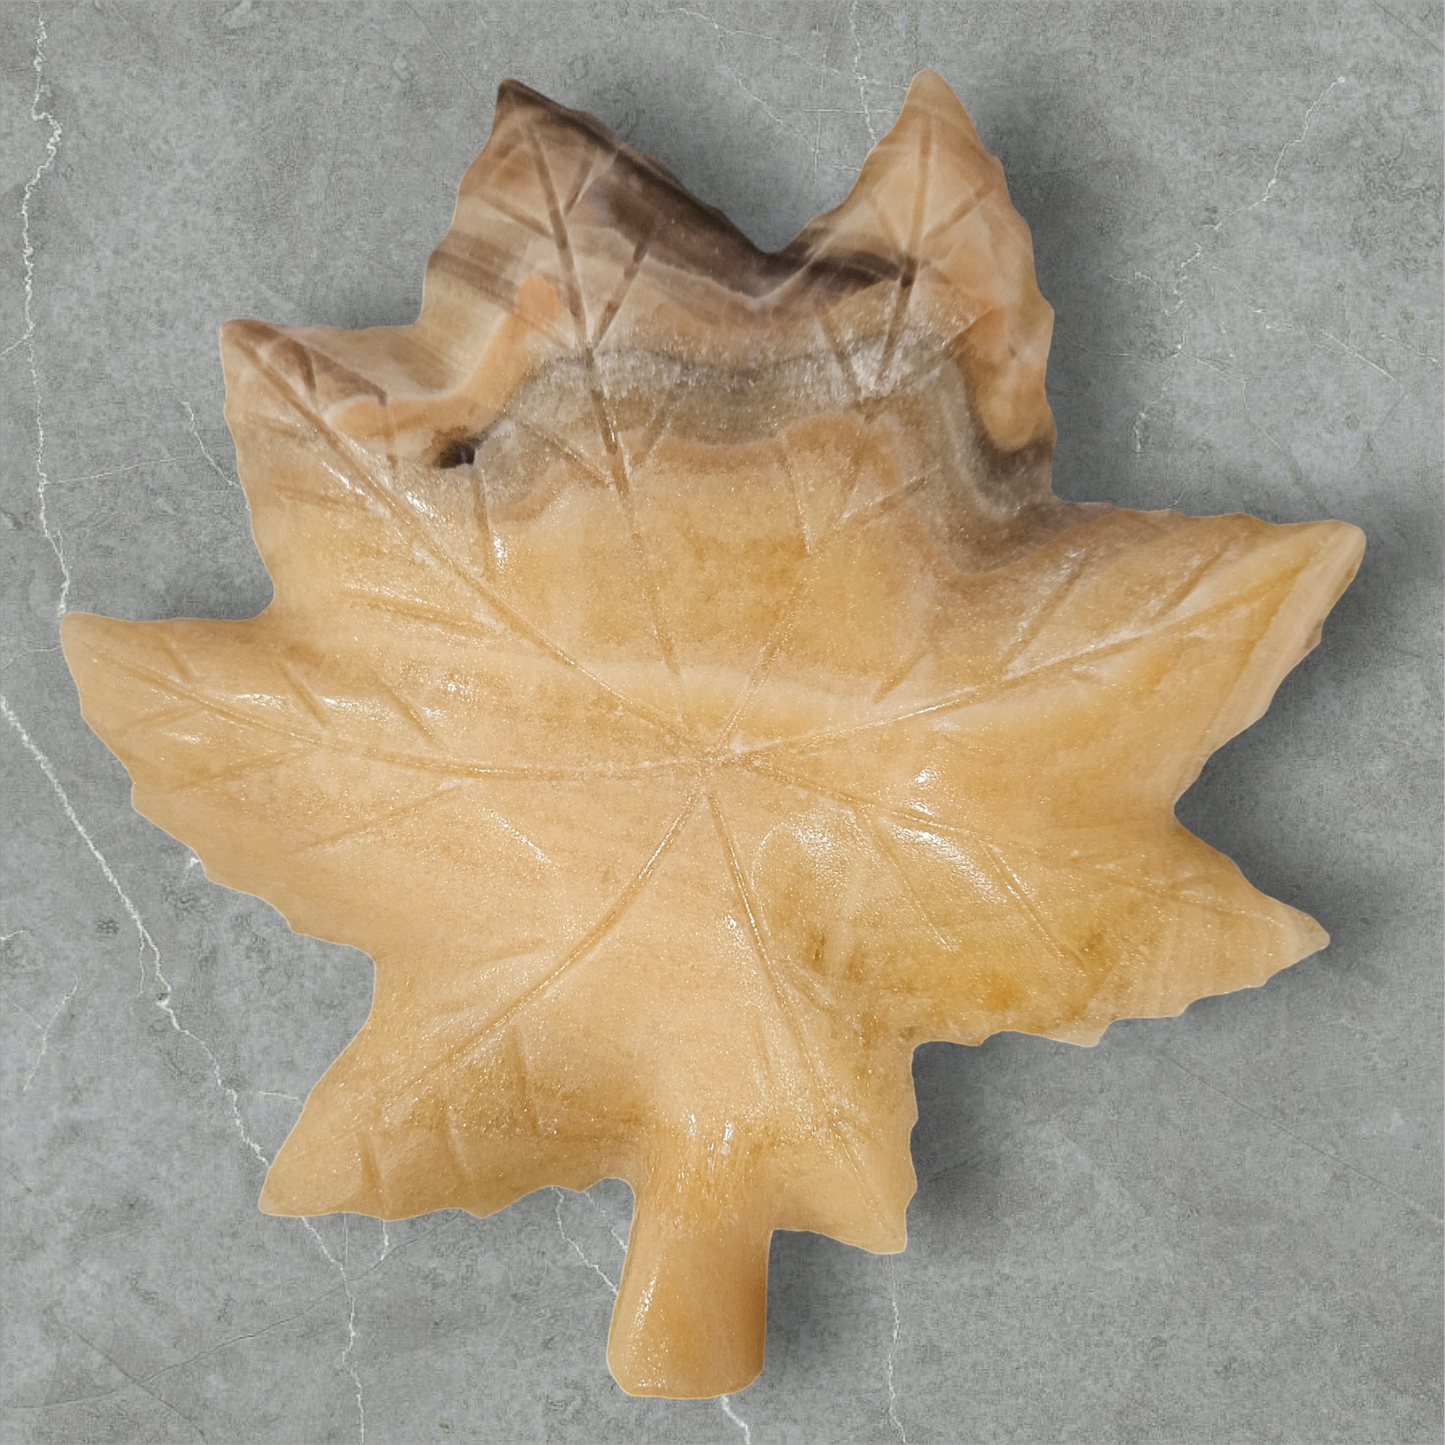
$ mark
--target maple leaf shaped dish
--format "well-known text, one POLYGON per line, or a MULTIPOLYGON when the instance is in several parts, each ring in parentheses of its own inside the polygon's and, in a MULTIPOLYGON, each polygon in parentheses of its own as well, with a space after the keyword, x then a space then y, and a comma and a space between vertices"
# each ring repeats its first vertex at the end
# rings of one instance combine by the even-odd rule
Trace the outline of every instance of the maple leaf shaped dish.
POLYGON ((1175 1015, 1197 997, 1258 984, 1327 941, 1313 920, 1255 891, 1231 862, 1183 830, 1172 809, 1211 752, 1261 714, 1359 565, 1363 536, 1340 522, 1287 525, 1062 503, 1049 490, 1054 428, 1043 390, 1052 312, 1035 287, 1029 233, 961 105, 938 75, 923 72, 844 203, 770 255, 595 121, 510 82, 501 87, 490 141, 462 181, 453 225, 431 258, 416 324, 356 331, 232 321, 221 334, 230 428, 274 602, 251 621, 126 622, 71 613, 61 635, 87 719, 132 774, 135 807, 197 852, 210 878, 270 900, 296 930, 366 950, 376 967, 369 1020, 316 1086, 265 1180, 261 1208, 282 1215, 351 1211, 392 1219, 455 1206, 483 1216, 540 1187, 626 1179, 636 1205, 607 1359, 628 1392, 701 1397, 740 1389, 762 1368, 769 1238, 773 1229, 814 1230, 876 1252, 904 1248, 915 1045, 1020 1030, 1087 1045, 1118 1017, 1175 1015))

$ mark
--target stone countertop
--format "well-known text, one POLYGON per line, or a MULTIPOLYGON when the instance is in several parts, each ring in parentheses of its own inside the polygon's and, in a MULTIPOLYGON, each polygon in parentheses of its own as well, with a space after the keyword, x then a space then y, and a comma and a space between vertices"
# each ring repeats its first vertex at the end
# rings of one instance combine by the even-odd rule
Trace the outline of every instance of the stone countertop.
POLYGON ((412 4, 12 4, 0 9, 4 280, 0 284, 3 899, 3 1438, 8 1442, 632 1441, 1435 1441, 1441 1421, 1440 523, 1441 519, 1441 5, 1424 0, 1330 4, 412 4), (916 1194, 905 1255, 877 1258, 809 1234, 774 1237, 767 1369, 752 1389, 719 1403, 629 1400, 606 1374, 605 1334, 631 1201, 623 1185, 539 1193, 484 1221, 454 1211, 387 1226, 366 1218, 273 1219, 255 1208, 262 1175, 309 1088, 366 1016, 372 971, 363 955, 291 934, 270 906, 208 883, 188 850, 131 811, 123 769, 81 722, 55 629, 65 607, 131 618, 251 616, 269 599, 223 419, 216 327, 233 316, 354 326, 410 321, 462 172, 486 138, 496 84, 509 75, 598 116, 771 248, 841 197, 919 67, 937 68, 969 108, 1034 235, 1040 284, 1058 313, 1048 386, 1060 429, 1055 487, 1070 498, 1358 523, 1370 539, 1362 572, 1265 719, 1218 754, 1179 811, 1265 890, 1319 917, 1334 944, 1257 990, 1200 1002, 1176 1020, 1116 1024, 1092 1051, 1009 1034, 974 1050, 932 1044, 917 1053, 916 1194))

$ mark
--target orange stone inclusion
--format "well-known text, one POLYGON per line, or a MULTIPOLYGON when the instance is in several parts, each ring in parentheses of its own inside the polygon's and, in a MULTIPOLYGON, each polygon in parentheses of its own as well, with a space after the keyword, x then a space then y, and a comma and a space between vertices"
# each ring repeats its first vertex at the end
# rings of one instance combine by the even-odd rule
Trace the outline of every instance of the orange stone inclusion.
POLYGON ((1063 503, 1049 489, 1054 427, 1043 390, 1052 314, 1035 285, 1029 233, 964 110, 939 76, 923 72, 844 203, 770 255, 596 122, 509 82, 427 275, 416 324, 356 331, 232 321, 222 331, 228 417, 274 602, 252 621, 64 619, 63 642, 87 719, 132 775, 136 808, 198 853, 210 878, 273 902, 296 930, 365 950, 376 964, 371 1017, 316 1086, 266 1178, 261 1208, 278 1215, 354 1211, 390 1220, 455 1206, 483 1216, 540 1187, 626 1179, 636 1207, 607 1356, 629 1393, 704 1396, 742 1389, 762 1367, 771 1231, 811 1229, 875 1252, 904 1248, 915 1045, 1016 1030, 1090 1044, 1118 1017, 1172 1015, 1203 995, 1255 985, 1327 942, 1313 920, 1253 890, 1233 864, 1180 827, 1172 808, 1212 751, 1259 716, 1357 568, 1363 536, 1337 521, 1296 525, 1063 503))

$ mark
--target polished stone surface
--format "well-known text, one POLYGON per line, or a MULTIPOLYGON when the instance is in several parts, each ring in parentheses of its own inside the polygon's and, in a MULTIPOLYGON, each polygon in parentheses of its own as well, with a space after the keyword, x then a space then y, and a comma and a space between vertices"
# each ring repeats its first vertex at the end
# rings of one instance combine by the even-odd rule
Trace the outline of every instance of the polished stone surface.
POLYGON ((9 280, 0 287, 3 887, 4 1375, 6 1441, 629 1440, 1437 1440, 1440 1421, 1440 6, 1408 0, 1324 6, 566 6, 278 6, 7 6, 0 14, 9 280), (1041 286, 1058 313, 1048 386, 1059 428, 1055 488, 1072 499, 1358 523, 1371 541, 1360 576, 1265 720, 1221 752, 1180 810, 1263 889, 1319 917, 1335 944, 1256 991, 1203 1002, 1179 1020, 1115 1025, 1093 1051, 1018 1036, 921 1050, 910 1249, 892 1261, 803 1234, 775 1239, 767 1371, 725 1405, 629 1400, 608 1379, 602 1345, 630 1202, 623 1187, 534 1195, 486 1222, 451 1213, 402 1224, 268 1219, 254 1207, 264 1167, 315 1079, 366 1014, 371 972, 362 956, 291 935, 266 904, 206 884, 185 849, 131 812, 122 769, 81 722, 55 638, 61 605, 128 617, 249 616, 267 601, 222 418, 216 326, 231 315, 351 326, 410 320, 460 174, 485 139, 497 81, 511 74, 604 120, 772 247, 840 196, 920 66, 938 68, 968 106, 1033 231, 1041 286))

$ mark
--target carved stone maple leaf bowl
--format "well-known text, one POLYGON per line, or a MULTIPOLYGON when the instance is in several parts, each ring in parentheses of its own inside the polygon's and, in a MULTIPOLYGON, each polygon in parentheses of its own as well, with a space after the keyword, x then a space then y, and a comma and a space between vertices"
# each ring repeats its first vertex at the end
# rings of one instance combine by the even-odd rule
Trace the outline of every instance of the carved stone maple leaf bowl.
POLYGON ((197 851, 210 878, 272 901, 296 930, 364 949, 376 964, 371 1017, 315 1088, 267 1177, 261 1207, 279 1215, 355 1211, 390 1219, 453 1206, 484 1216, 535 1188, 625 1178, 637 1203, 608 1349, 613 1374, 632 1393, 710 1395, 741 1388, 762 1368, 768 1241, 774 1228, 815 1230, 877 1252, 902 1249, 911 1194, 912 1048, 930 1038, 973 1044, 1004 1028, 1090 1044, 1114 1018, 1175 1014, 1199 996, 1257 984, 1326 942, 1314 921, 1268 898, 1174 820, 1173 805, 1213 750, 1260 715, 1356 569, 1362 536, 1334 521, 1290 526, 1063 503, 1049 489, 1054 428, 1043 388, 1052 313, 1035 286, 1029 233, 963 109, 939 77, 924 71, 845 202, 770 255, 594 120, 506 83, 487 146, 463 179, 452 226, 430 261, 416 324, 356 331, 232 321, 222 333, 229 424, 274 602, 251 621, 130 623, 71 613, 62 637, 87 718, 132 774, 136 808, 197 851))

